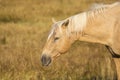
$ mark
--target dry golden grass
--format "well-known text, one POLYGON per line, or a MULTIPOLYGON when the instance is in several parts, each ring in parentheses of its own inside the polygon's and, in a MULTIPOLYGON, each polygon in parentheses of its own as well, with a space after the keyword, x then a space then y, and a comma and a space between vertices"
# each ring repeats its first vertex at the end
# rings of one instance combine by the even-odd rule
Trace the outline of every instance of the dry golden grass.
POLYGON ((61 56, 57 59, 48 67, 42 67, 40 63, 40 56, 50 28, 51 23, 51 18, 54 17, 59 20, 66 18, 82 11, 83 11, 87 10, 90 5, 95 2, 100 3, 100 2, 105 3, 111 3, 118 0, 115 0, 84 0, 33 0, 25 0, 27 1, 21 0, 1 0, 0 3, 0 80, 89 80, 87 79, 95 80, 96 76, 96 79, 105 80, 114 78, 116 73, 115 68, 115 66, 109 53, 103 45, 81 42, 76 42, 71 48, 69 52, 61 56))

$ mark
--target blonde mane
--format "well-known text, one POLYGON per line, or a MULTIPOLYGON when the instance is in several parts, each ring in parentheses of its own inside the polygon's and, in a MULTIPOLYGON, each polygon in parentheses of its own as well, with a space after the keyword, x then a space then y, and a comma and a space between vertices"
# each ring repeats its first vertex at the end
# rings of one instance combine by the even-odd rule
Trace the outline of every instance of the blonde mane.
POLYGON ((115 2, 117 3, 109 4, 93 4, 89 10, 85 12, 75 15, 67 19, 71 20, 70 21, 70 25, 72 26, 68 27, 68 33, 70 36, 70 32, 77 32, 75 33, 80 32, 81 32, 81 34, 86 26, 88 20, 88 16, 90 16, 94 18, 95 18, 96 14, 98 17, 98 15, 102 15, 105 11, 106 9, 111 8, 117 5, 120 5, 120 2, 115 2))
POLYGON ((116 2, 112 4, 105 4, 101 3, 97 4, 99 3, 95 3, 88 9, 90 10, 94 10, 102 8, 108 8, 113 7, 117 5, 120 5, 120 2, 116 2))
POLYGON ((94 15, 104 13, 105 10, 109 8, 111 8, 117 5, 120 5, 120 2, 116 2, 112 4, 107 4, 99 3, 101 4, 94 3, 89 9, 88 13, 92 15, 91 16, 95 17, 94 16, 94 15))

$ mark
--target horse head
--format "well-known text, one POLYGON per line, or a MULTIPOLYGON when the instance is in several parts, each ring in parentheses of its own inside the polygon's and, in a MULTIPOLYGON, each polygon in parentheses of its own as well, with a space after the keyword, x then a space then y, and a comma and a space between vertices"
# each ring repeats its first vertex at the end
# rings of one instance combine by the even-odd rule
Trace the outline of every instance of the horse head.
POLYGON ((70 27, 69 23, 69 19, 67 19, 67 20, 55 22, 52 26, 52 28, 47 40, 47 41, 43 50, 41 58, 42 63, 44 66, 48 66, 51 62, 53 60, 57 57, 64 53, 68 50, 71 45, 71 42, 69 38, 70 38, 68 35, 67 31, 68 27, 69 25, 70 27))

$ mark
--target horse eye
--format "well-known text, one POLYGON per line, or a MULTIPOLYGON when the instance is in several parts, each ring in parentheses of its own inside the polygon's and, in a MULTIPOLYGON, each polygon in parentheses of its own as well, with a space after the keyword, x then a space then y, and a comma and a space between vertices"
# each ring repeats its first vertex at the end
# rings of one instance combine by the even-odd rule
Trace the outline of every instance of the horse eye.
POLYGON ((55 37, 54 41, 58 40, 59 38, 60 37, 55 37))

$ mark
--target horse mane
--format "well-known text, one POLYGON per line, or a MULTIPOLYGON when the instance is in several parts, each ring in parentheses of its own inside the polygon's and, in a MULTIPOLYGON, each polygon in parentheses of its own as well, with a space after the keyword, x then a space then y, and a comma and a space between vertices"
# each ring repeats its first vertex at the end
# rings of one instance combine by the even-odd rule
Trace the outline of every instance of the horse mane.
POLYGON ((90 10, 94 10, 104 8, 108 8, 113 7, 117 5, 120 5, 120 2, 114 2, 116 3, 109 4, 97 3, 92 4, 92 6, 88 9, 90 10))
POLYGON ((97 14, 97 17, 99 13, 100 15, 104 13, 105 13, 106 10, 114 7, 120 5, 120 2, 114 2, 116 3, 109 4, 97 3, 99 4, 95 3, 89 8, 87 14, 88 12, 88 15, 93 17, 94 18, 97 14))
POLYGON ((104 3, 101 3, 97 4, 99 3, 96 3, 92 4, 92 6, 88 9, 90 10, 94 10, 107 7, 107 5, 102 4, 104 3))

